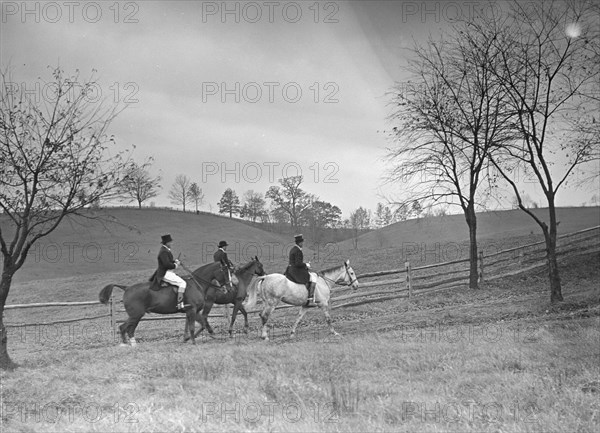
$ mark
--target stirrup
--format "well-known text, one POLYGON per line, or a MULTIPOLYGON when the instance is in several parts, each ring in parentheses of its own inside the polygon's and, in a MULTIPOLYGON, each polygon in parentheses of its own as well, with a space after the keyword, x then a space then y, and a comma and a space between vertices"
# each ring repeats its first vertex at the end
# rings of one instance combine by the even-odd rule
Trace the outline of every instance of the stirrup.
POLYGON ((314 296, 313 298, 308 298, 305 304, 303 305, 306 307, 316 306, 316 304, 314 300, 314 296))

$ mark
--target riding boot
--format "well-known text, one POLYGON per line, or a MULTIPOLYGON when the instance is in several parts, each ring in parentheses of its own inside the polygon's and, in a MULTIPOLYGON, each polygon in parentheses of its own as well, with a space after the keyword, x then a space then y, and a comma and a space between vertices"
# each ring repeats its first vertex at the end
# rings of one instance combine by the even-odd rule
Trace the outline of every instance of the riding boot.
POLYGON ((184 293, 182 292, 178 292, 177 307, 176 307, 178 311, 184 311, 184 307, 183 298, 184 293))
POLYGON ((316 285, 316 283, 312 282, 311 281, 308 290, 308 296, 307 303, 312 302, 314 302, 314 292, 316 285))

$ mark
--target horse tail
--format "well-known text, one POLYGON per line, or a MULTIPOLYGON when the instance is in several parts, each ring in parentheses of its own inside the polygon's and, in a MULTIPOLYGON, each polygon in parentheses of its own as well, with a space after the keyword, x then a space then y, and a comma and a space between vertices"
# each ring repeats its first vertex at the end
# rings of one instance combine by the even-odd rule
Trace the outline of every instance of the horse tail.
POLYGON ((115 284, 109 284, 102 289, 99 294, 99 301, 103 304, 107 304, 112 294, 113 288, 116 287, 120 288, 120 289, 124 290, 128 287, 123 285, 115 284))
POLYGON ((248 302, 243 307, 247 310, 254 308, 256 304, 257 300, 257 293, 260 289, 259 285, 261 285, 265 277, 258 277, 253 280, 247 290, 248 294, 248 302))

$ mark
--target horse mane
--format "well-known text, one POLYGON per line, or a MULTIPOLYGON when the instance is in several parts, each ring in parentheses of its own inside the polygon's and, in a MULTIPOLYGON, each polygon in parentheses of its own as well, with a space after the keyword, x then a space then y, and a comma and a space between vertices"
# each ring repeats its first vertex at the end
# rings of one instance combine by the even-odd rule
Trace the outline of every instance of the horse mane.
POLYGON ((342 267, 344 265, 340 265, 336 266, 319 271, 318 274, 322 274, 327 273, 338 270, 338 269, 342 267))
POLYGON ((239 268, 239 271, 245 271, 249 269, 255 262, 256 261, 252 260, 251 261, 244 265, 239 268))

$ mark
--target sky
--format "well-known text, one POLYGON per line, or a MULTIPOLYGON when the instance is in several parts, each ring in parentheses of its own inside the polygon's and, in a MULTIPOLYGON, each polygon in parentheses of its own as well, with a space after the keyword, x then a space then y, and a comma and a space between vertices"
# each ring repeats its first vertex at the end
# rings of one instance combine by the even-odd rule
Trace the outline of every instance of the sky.
MULTIPOLYGON (((151 156, 155 160, 150 172, 163 176, 161 194, 152 200, 156 206, 171 206, 167 193, 178 173, 186 175, 203 189, 205 197, 201 210, 218 212, 217 203, 226 188, 232 188, 241 198, 247 190, 264 193, 282 177, 303 175, 302 189, 341 208, 344 218, 360 206, 375 210, 377 203, 401 192, 402 185, 384 185, 383 177, 390 166, 385 159, 388 140, 391 89, 407 79, 402 69, 414 40, 419 41, 451 24, 458 10, 442 2, 371 1, 299 2, 143 1, 129 2, 1 2, 0 61, 3 70, 9 66, 17 84, 44 96, 44 83, 49 79, 49 67, 59 66, 68 72, 79 70, 82 77, 90 76, 95 69, 102 96, 126 108, 110 126, 120 148, 135 145, 134 158, 140 162, 151 156)), ((579 205, 590 198, 590 191, 567 190, 557 198, 560 205, 579 205)), ((466 14, 475 2, 453 2, 466 14)))

